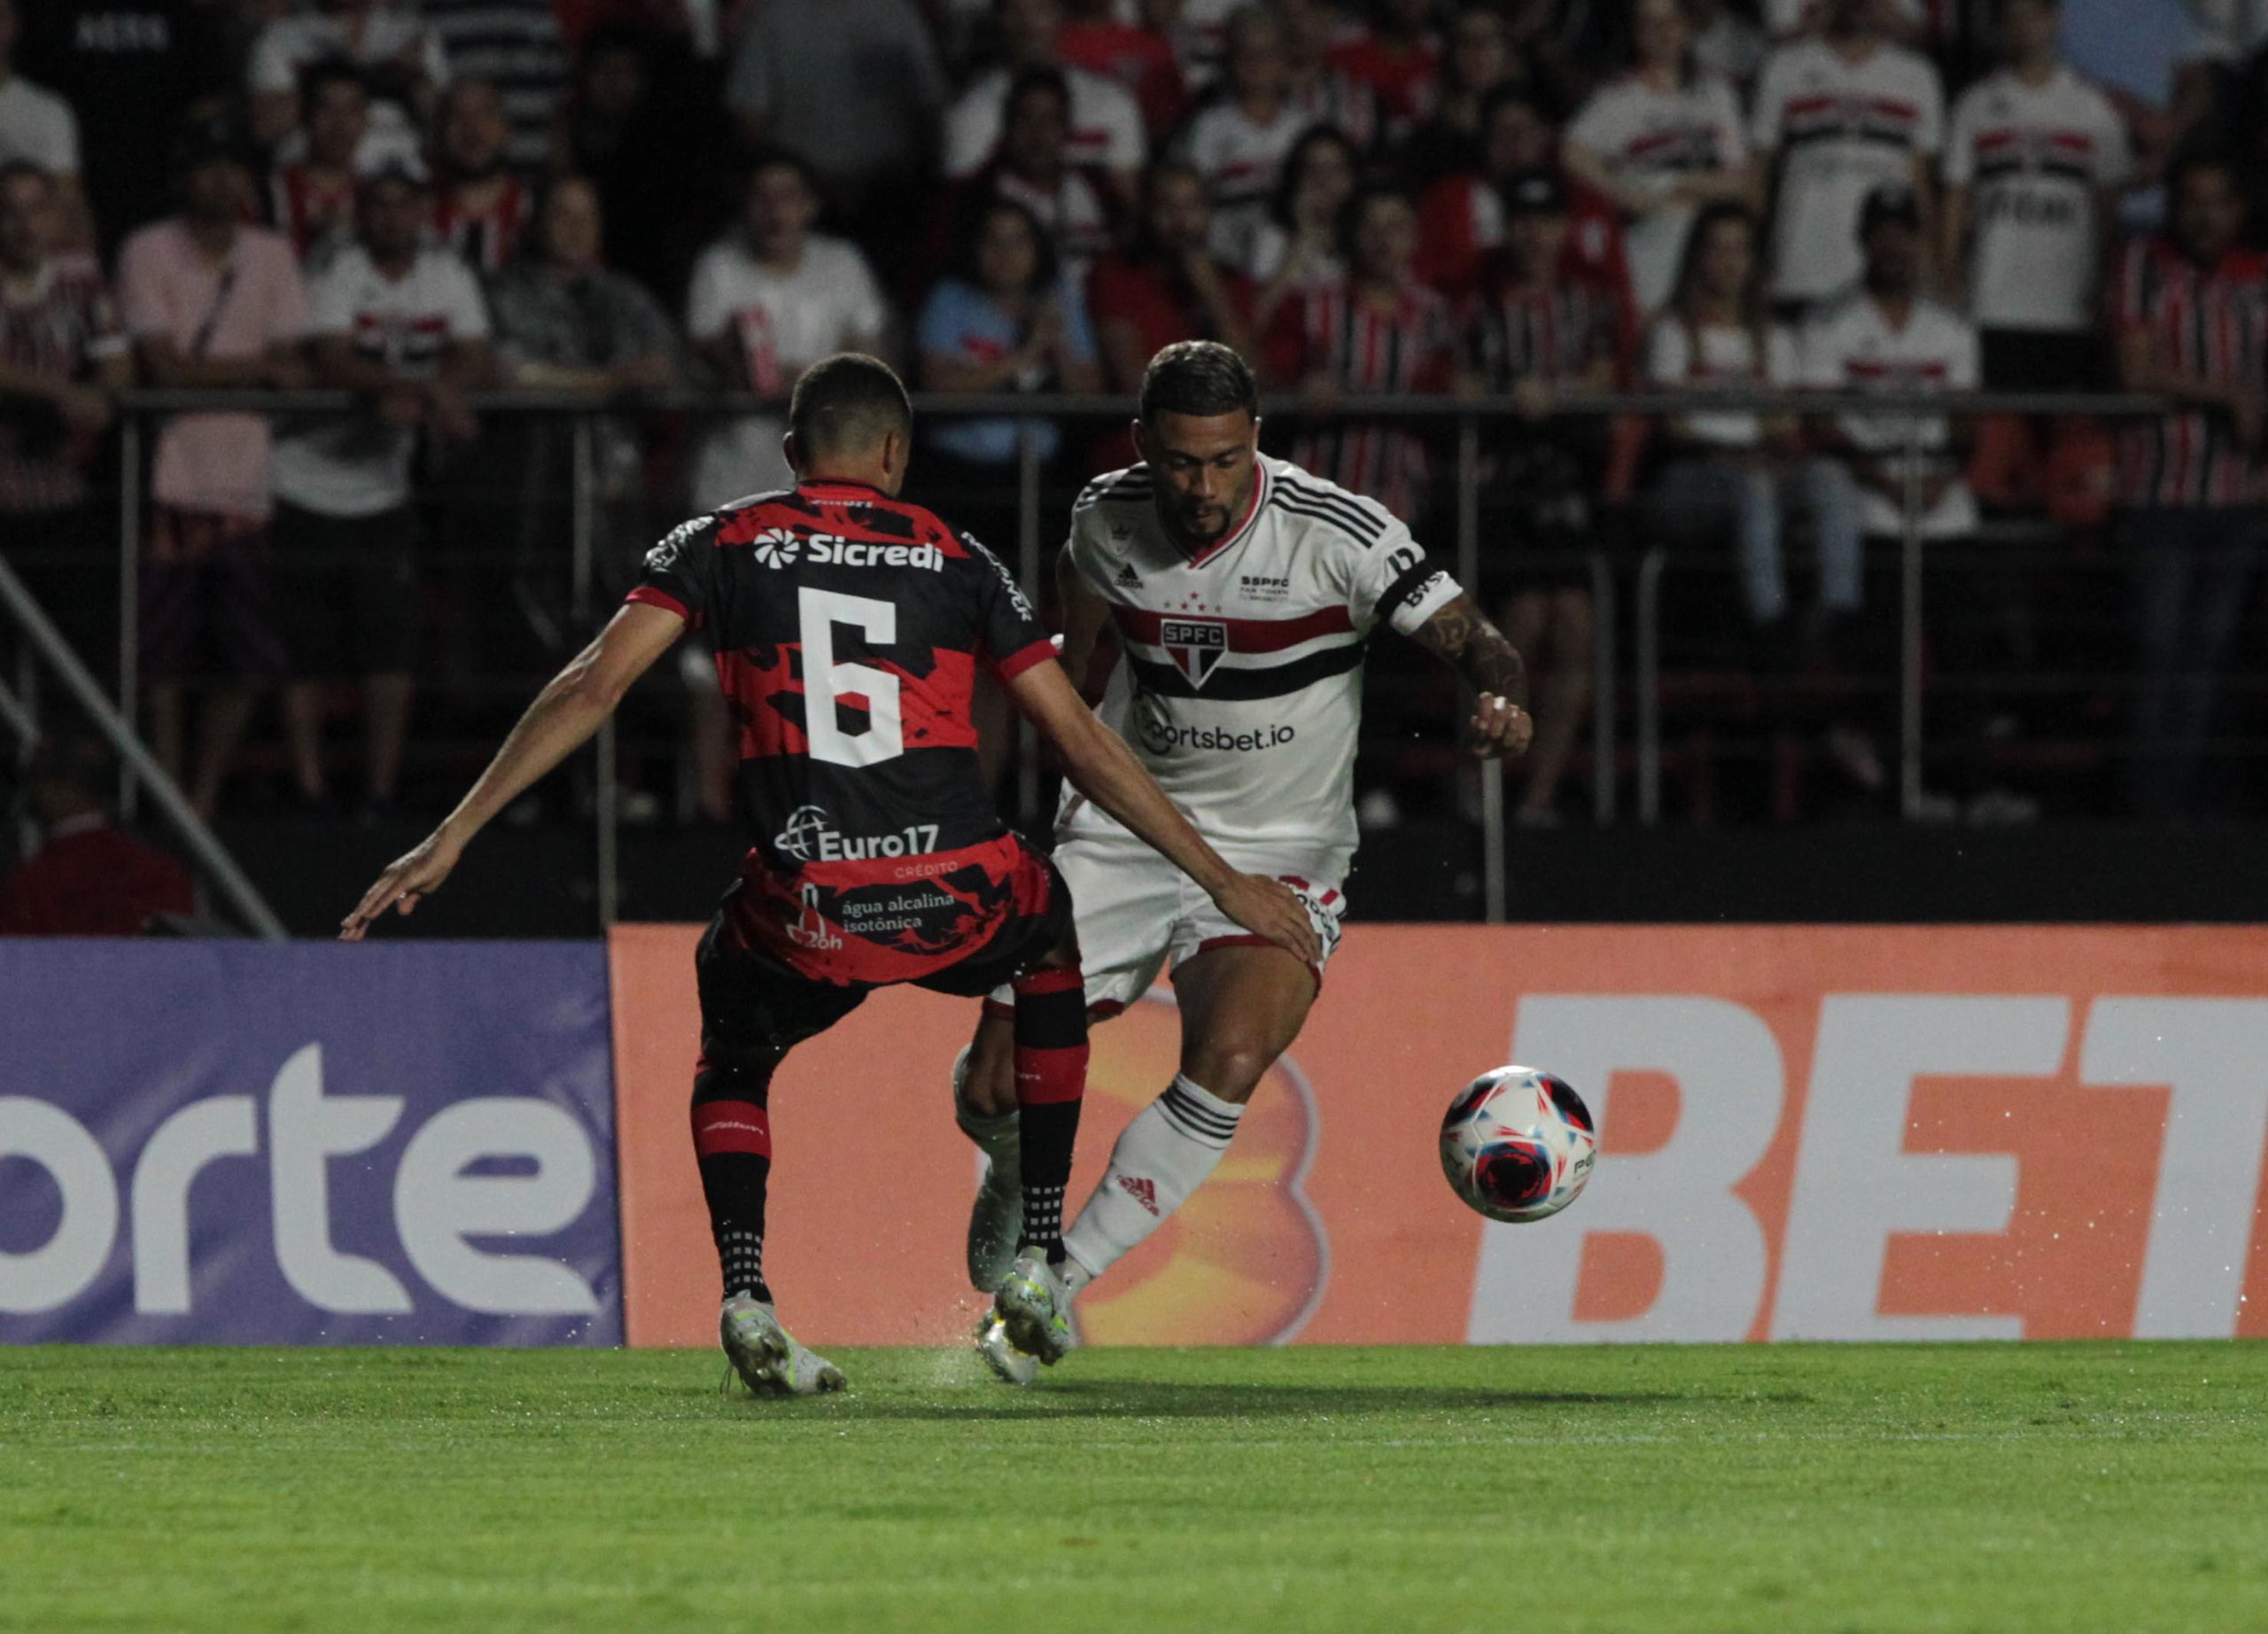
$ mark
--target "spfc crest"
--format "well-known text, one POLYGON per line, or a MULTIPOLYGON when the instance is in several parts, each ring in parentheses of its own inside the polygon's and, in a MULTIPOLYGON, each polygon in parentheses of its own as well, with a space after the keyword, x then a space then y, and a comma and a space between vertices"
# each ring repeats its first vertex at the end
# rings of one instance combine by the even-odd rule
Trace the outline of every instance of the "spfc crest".
POLYGON ((1228 650, 1227 626, 1223 621, 1209 619, 1167 619, 1161 621, 1160 643, 1193 688, 1200 688, 1228 650))

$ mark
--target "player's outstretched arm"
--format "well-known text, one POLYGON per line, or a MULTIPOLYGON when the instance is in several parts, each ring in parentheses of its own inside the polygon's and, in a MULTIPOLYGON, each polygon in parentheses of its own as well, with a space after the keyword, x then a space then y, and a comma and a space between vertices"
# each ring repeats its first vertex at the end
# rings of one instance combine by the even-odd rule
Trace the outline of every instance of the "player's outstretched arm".
POLYGON ((621 609, 595 640, 542 689, 455 810, 421 844, 389 866, 341 925, 340 940, 358 941, 390 907, 409 914, 423 896, 440 887, 474 834, 599 729, 636 680, 676 642, 686 624, 678 614, 655 606, 634 603, 621 609))
POLYGON ((1311 966, 1320 962, 1321 945, 1313 924, 1297 897, 1278 880, 1236 872, 1196 831, 1116 734, 1105 726, 1080 698, 1060 665, 1048 660, 1024 670, 1007 683, 1017 705, 1063 758, 1068 775, 1078 790, 1199 883, 1224 914, 1254 934, 1268 938, 1311 966))
POLYGON ((1526 750, 1534 734, 1534 720, 1528 711, 1528 683, 1522 656, 1479 610, 1468 594, 1459 594, 1420 626, 1411 638, 1456 672, 1478 694, 1472 726, 1473 751, 1482 758, 1520 755, 1526 750))

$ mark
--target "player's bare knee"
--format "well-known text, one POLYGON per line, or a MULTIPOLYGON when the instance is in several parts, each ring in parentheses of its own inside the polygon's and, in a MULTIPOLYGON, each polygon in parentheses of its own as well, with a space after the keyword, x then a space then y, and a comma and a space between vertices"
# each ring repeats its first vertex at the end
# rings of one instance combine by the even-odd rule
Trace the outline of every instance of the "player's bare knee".
POLYGON ((1184 1074, 1205 1090, 1222 1100, 1239 1104, 1247 1103, 1279 1053, 1260 1039, 1231 1037, 1201 1042, 1185 1053, 1182 1065, 1184 1074))

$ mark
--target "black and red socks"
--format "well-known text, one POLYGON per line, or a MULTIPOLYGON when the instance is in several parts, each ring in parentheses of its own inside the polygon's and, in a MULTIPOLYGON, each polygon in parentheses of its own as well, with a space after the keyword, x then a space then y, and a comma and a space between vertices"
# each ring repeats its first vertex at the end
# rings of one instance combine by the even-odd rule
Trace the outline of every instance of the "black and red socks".
POLYGON ((773 1151, 767 1109, 771 1071, 714 1065, 704 1058, 696 1070, 691 1111, 694 1146, 721 1269, 724 1297, 745 1295, 769 1304, 773 1297, 763 1272, 765 1201, 773 1151))
POLYGON ((1020 1170, 1023 1206, 1023 1229, 1019 1249, 1043 1250, 1052 1264, 1063 1260, 1062 1218, 1089 1061, 1087 1023, 1083 975, 1076 964, 1033 971, 1014 983, 1014 1064, 1019 1117, 1020 1170))

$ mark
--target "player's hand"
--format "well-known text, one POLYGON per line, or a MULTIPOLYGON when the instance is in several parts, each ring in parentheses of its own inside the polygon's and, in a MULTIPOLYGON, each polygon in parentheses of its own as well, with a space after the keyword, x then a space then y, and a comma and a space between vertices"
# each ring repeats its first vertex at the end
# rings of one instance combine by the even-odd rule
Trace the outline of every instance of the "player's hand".
POLYGON ((1319 966, 1322 956, 1321 940, 1307 909, 1298 896, 1280 881, 1260 875, 1237 875, 1213 898, 1216 906, 1238 924, 1287 950, 1310 967, 1319 966))
POLYGON ((1517 757, 1526 752, 1534 735, 1534 720, 1526 709, 1506 698, 1485 693, 1479 696, 1471 723, 1473 752, 1480 758, 1517 757))
POLYGON ((351 942, 362 940, 370 926, 391 907, 408 916, 423 896, 439 888, 461 857, 462 846, 438 830, 387 868, 342 924, 339 939, 351 942))

